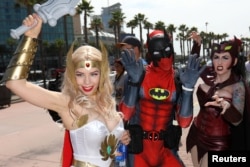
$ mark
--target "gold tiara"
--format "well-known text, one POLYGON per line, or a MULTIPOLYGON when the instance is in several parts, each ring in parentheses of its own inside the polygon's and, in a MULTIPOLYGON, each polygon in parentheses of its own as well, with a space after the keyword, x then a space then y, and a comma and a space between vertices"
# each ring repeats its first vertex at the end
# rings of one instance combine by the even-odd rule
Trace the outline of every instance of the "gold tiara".
POLYGON ((99 62, 95 61, 87 60, 83 61, 79 61, 81 62, 77 63, 76 69, 80 68, 84 68, 88 70, 90 70, 90 69, 95 67, 98 68, 99 67, 100 69, 100 65, 99 62))

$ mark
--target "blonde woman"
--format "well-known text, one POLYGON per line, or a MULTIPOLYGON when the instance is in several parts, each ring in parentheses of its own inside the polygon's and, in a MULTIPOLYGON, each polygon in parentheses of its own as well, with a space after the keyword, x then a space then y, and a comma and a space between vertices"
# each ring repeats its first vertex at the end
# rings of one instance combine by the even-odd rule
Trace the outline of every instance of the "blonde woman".
POLYGON ((102 48, 102 52, 95 48, 90 46, 82 46, 74 51, 72 46, 67 56, 67 61, 62 88, 62 92, 55 92, 42 88, 31 83, 26 80, 30 65, 31 65, 38 46, 38 36, 41 30, 42 24, 42 19, 36 14, 27 16, 23 21, 23 25, 33 27, 26 32, 19 45, 6 71, 2 81, 6 82, 6 86, 17 95, 34 105, 55 111, 61 116, 64 127, 69 131, 73 150, 74 163, 72 164, 74 167, 91 166, 98 166, 107 167, 111 165, 112 161, 116 154, 116 147, 119 140, 122 140, 124 144, 128 144, 130 139, 128 133, 124 133, 123 122, 122 116, 115 108, 115 102, 112 96, 112 84, 109 79, 109 70, 106 51, 102 48))

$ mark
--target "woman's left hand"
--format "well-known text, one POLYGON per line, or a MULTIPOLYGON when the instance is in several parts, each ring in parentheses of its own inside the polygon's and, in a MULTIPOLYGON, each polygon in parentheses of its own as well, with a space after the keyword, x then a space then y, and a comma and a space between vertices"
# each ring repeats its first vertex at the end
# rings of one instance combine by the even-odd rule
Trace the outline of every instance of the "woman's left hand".
POLYGON ((215 100, 213 101, 212 101, 205 103, 205 106, 215 106, 223 109, 221 113, 221 114, 225 114, 223 113, 230 107, 230 103, 222 97, 220 97, 216 94, 213 96, 211 97, 215 100))
POLYGON ((129 131, 127 130, 125 130, 122 135, 121 140, 120 138, 121 141, 124 145, 128 145, 129 144, 131 140, 129 131))

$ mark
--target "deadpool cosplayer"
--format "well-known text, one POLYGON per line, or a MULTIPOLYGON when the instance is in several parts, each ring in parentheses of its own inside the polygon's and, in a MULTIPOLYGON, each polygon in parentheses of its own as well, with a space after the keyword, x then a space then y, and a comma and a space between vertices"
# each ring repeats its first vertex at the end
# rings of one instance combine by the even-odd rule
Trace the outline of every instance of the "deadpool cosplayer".
MULTIPOLYGON (((136 61, 135 56, 132 50, 123 50, 121 54, 122 58, 122 62, 127 72, 128 76, 124 92, 124 97, 119 106, 121 111, 123 112, 125 121, 128 121, 128 127, 132 124, 137 124, 141 126, 142 130, 142 136, 141 141, 143 149, 138 154, 138 152, 129 156, 130 166, 133 167, 142 167, 163 166, 174 167, 183 166, 182 161, 178 158, 177 153, 180 136, 171 139, 169 139, 178 144, 170 146, 166 143, 168 139, 174 136, 175 134, 168 135, 168 133, 171 129, 173 120, 175 117, 180 127, 185 128, 189 126, 192 120, 193 114, 193 89, 199 76, 202 71, 200 67, 200 60, 197 55, 190 55, 186 69, 183 71, 175 72, 173 67, 174 55, 173 47, 168 35, 164 32, 159 30, 155 30, 148 35, 147 43, 148 51, 148 57, 150 60, 150 64, 144 69, 141 60, 136 61)), ((193 51, 199 51, 200 47, 198 43, 194 41, 193 51)), ((131 132, 131 143, 133 143, 133 135, 131 132)))
POLYGON ((196 118, 195 117, 187 137, 187 151, 191 152, 193 162, 194 166, 201 165, 207 166, 207 151, 242 150, 249 150, 249 144, 250 140, 249 135, 249 108, 249 89, 246 85, 244 79, 244 71, 241 70, 240 64, 238 59, 239 53, 239 43, 237 39, 228 41, 225 41, 219 44, 213 44, 211 58, 212 62, 212 66, 208 67, 202 72, 201 77, 204 83, 200 84, 197 90, 197 96, 200 107, 200 110, 196 118))

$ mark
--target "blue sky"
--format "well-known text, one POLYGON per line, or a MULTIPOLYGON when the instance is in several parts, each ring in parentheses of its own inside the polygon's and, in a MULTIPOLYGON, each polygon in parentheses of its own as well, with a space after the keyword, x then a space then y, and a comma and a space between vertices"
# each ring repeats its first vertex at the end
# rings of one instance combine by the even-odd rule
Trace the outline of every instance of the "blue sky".
MULTIPOLYGON (((241 36, 250 38, 250 0, 118 0, 90 0, 92 5, 94 8, 94 14, 101 14, 101 7, 107 7, 108 5, 112 5, 118 2, 121 3, 122 12, 126 15, 125 21, 127 22, 132 19, 136 14, 140 13, 144 14, 148 19, 148 21, 154 24, 158 21, 163 21, 166 25, 173 24, 178 27, 179 25, 184 24, 189 27, 197 27, 199 31, 204 31, 213 32, 217 34, 227 33, 231 39, 235 35, 240 38, 241 36), (206 22, 208 23, 206 28, 206 22)), ((139 35, 139 30, 137 27, 134 31, 137 36, 139 35)), ((129 33, 131 29, 125 29, 125 31, 129 33)), ((144 30, 144 34, 147 32, 144 30)), ((143 37, 145 41, 146 37, 143 37)))

